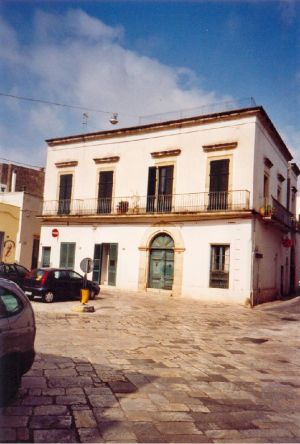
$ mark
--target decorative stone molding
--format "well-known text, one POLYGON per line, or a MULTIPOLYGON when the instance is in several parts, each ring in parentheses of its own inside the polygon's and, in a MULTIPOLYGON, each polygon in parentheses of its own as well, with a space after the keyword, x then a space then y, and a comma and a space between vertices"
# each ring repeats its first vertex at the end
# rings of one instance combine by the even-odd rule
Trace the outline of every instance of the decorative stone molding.
POLYGON ((92 159, 94 160, 95 164, 114 163, 119 161, 120 157, 118 156, 110 156, 112 157, 96 158, 92 159))
POLYGON ((265 157, 264 160, 264 164, 268 169, 269 167, 269 169, 273 167, 273 164, 269 158, 265 157))
POLYGON ((227 142, 225 143, 216 144, 208 145, 203 145, 203 147, 202 147, 204 152, 209 152, 223 150, 235 149, 238 145, 238 143, 236 142, 227 142))
POLYGON ((63 161, 65 162, 61 162, 55 163, 55 165, 57 168, 74 167, 78 165, 78 161, 63 161))
POLYGON ((172 296, 180 296, 181 294, 183 271, 183 259, 184 255, 182 254, 185 250, 183 239, 180 231, 176 226, 169 226, 166 228, 152 226, 148 228, 145 232, 141 240, 139 247, 140 254, 139 267, 139 274, 138 287, 141 291, 147 289, 149 265, 149 256, 152 240, 158 235, 165 233, 172 237, 174 244, 174 277, 172 291, 172 296))
POLYGON ((160 158, 164 157, 177 156, 181 153, 181 149, 175 149, 173 150, 168 150, 156 152, 152 152, 151 154, 152 158, 160 158))

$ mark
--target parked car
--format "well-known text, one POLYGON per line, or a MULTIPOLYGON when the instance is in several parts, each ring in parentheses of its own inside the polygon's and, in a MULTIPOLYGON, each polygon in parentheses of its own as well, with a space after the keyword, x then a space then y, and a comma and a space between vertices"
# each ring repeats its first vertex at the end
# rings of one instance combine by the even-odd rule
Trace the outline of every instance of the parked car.
POLYGON ((28 274, 29 270, 23 266, 16 263, 8 263, 0 262, 0 277, 3 278, 10 280, 14 282, 15 282, 22 287, 22 283, 24 278, 26 274, 28 274))
POLYGON ((8 401, 16 392, 20 384, 22 375, 30 369, 34 361, 35 354, 34 345, 36 330, 34 314, 30 302, 20 287, 12 281, 0 278, 0 402, 1 406, 5 405, 8 401))
POLYGON ((44 302, 50 303, 57 299, 69 297, 75 299, 79 299, 81 295, 81 289, 85 288, 89 289, 89 297, 92 301, 100 291, 98 283, 88 280, 86 282, 86 288, 85 285, 83 276, 73 270, 68 269, 50 268, 40 268, 31 271, 25 278, 22 285, 26 295, 31 299, 37 296, 42 298, 44 302))

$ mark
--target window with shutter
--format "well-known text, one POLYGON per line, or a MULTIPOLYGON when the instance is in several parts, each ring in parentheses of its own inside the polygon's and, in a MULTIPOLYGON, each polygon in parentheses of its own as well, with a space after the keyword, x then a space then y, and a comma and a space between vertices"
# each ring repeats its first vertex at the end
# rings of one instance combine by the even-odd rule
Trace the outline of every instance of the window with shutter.
POLYGON ((209 201, 208 210, 214 210, 227 209, 228 205, 228 194, 229 172, 229 159, 224 159, 220 160, 210 161, 210 173, 209 196, 209 201))
POLYGON ((71 174, 64 174, 60 176, 59 197, 58 214, 69 214, 70 212, 71 199, 72 189, 72 185, 73 175, 71 174))
POLYGON ((71 269, 74 268, 75 258, 75 251, 76 243, 67 243, 63 242, 61 243, 60 254, 60 268, 67 268, 71 269))
POLYGON ((173 179, 174 172, 174 168, 173 164, 168 166, 156 167, 150 167, 148 175, 147 203, 147 212, 170 212, 172 208, 173 179))
POLYGON ((98 199, 98 203, 97 212, 100 213, 111 213, 112 201, 113 179, 113 171, 102 171, 99 175, 98 199))
POLYGON ((229 245, 211 245, 211 256, 210 279, 210 287, 217 288, 228 288, 229 286, 229 245))

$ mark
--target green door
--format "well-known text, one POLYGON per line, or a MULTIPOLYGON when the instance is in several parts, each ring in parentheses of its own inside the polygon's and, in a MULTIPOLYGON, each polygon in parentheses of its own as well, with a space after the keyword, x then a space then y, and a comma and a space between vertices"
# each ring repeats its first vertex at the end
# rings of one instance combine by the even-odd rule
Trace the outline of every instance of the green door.
POLYGON ((118 248, 118 244, 112 244, 114 243, 110 244, 109 245, 109 255, 108 274, 108 285, 116 286, 116 272, 117 264, 118 248))
POLYGON ((155 238, 151 246, 150 254, 149 277, 149 287, 152 288, 171 290, 173 285, 174 267, 174 243, 171 237, 165 234, 162 234, 155 238))
POLYGON ((95 244, 94 247, 94 256, 93 260, 94 264, 93 271, 92 280, 97 282, 100 283, 101 277, 102 257, 102 244, 95 244))

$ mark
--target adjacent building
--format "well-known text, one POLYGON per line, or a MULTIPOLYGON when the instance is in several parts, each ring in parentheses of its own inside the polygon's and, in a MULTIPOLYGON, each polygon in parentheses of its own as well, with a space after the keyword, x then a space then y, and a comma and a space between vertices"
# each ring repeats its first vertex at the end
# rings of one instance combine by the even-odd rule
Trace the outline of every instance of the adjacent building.
POLYGON ((44 173, 43 169, 30 168, 18 165, 1 163, 0 166, 0 260, 8 263, 17 262, 28 268, 36 268, 38 261, 39 244, 41 223, 37 216, 41 211, 41 207, 44 182, 44 173))
POLYGON ((151 294, 158 291, 175 296, 190 296, 201 299, 243 302, 249 301, 252 305, 282 297, 293 291, 298 280, 298 269, 296 249, 297 225, 295 217, 298 169, 290 152, 263 108, 257 106, 176 120, 52 139, 47 141, 48 149, 43 208, 40 218, 42 223, 40 256, 39 261, 41 266, 58 266, 79 269, 82 258, 91 257, 94 261, 93 278, 103 286, 120 290, 146 290, 151 294))

